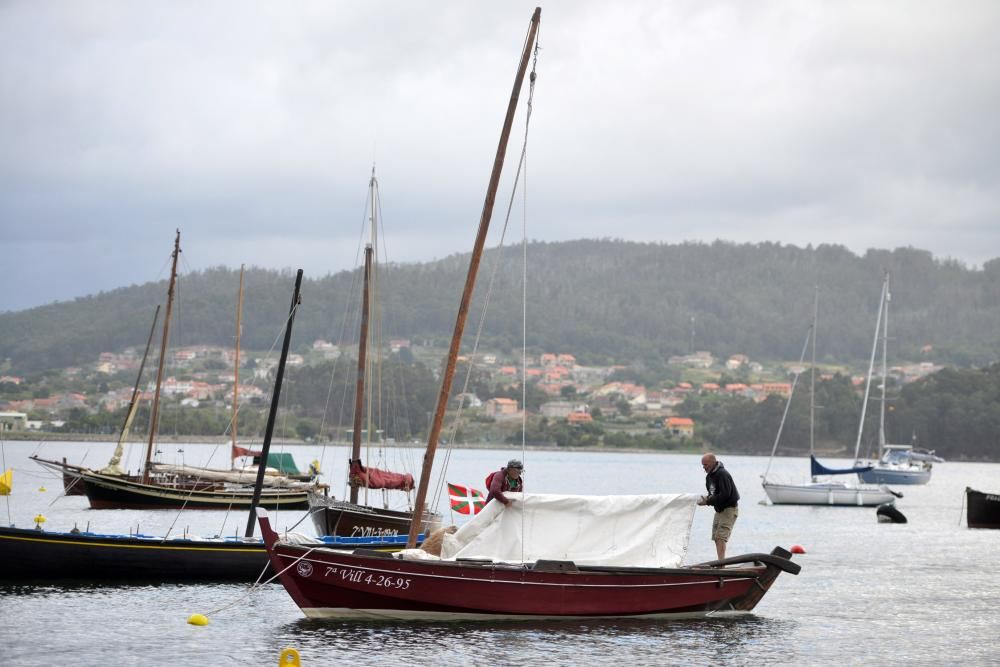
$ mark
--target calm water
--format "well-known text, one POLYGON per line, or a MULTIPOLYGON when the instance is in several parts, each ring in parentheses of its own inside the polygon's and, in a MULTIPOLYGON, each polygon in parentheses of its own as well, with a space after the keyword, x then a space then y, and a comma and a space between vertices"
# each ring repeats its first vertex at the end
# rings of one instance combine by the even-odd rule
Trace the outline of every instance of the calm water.
MULTIPOLYGON (((730 555, 801 543, 807 551, 800 576, 782 575, 751 617, 674 622, 621 621, 461 624, 439 623, 352 623, 306 620, 281 587, 274 584, 251 596, 242 585, 86 586, 0 586, 0 643, 4 665, 52 664, 101 665, 273 665, 283 647, 297 647, 306 666, 349 662, 356 665, 537 664, 543 665, 784 664, 1000 664, 997 634, 1000 627, 1000 531, 970 530, 963 525, 964 486, 1000 491, 1000 464, 940 463, 927 487, 901 487, 905 497, 896 503, 909 520, 908 525, 877 524, 874 508, 765 507, 759 481, 767 459, 724 456, 742 494, 741 511, 730 546, 730 555), (210 625, 198 628, 185 622, 195 612, 209 615, 210 625)), ((81 526, 104 532, 136 530, 152 534, 188 530, 201 535, 242 532, 247 517, 211 512, 88 511, 85 497, 59 497, 60 482, 26 458, 31 453, 97 466, 106 461, 113 447, 103 443, 5 443, 6 465, 15 467, 15 494, 0 501, 0 520, 29 528, 36 513, 47 516, 46 528, 58 530, 81 526)), ((524 456, 528 491, 593 493, 702 492, 704 476, 695 455, 529 452, 524 456)), ((481 489, 484 477, 517 451, 457 450, 451 456, 447 480, 481 489)), ((320 458, 335 495, 342 496, 347 448, 289 447, 301 468, 320 458)), ((162 460, 220 464, 226 449, 203 445, 162 445, 162 460)), ((695 517, 687 563, 713 559, 714 547, 709 539, 711 510, 701 508, 695 517)), ((771 475, 786 480, 804 479, 809 463, 804 459, 775 459, 771 475)), ((420 450, 406 450, 387 456, 387 466, 420 462, 420 450)), ((292 527, 302 515, 288 512, 278 517, 278 525, 292 527)), ((312 532, 305 522, 296 530, 312 532)), ((446 500, 439 507, 448 516, 446 500)))

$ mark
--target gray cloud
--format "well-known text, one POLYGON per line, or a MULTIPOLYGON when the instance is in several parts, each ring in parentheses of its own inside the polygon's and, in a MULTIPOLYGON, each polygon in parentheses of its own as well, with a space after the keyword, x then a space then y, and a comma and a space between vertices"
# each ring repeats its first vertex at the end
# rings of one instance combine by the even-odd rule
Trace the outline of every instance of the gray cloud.
MULTIPOLYGON (((304 268, 313 277, 354 265, 370 164, 378 162, 390 260, 425 261, 470 248, 531 3, 309 3, 249 5, 242 3, 14 3, 0 5, 0 209, 6 279, 0 310, 18 309, 155 278, 179 226, 190 268, 245 264, 304 268)), ((899 2, 801 2, 547 3, 543 9, 539 78, 528 148, 528 236, 545 240, 606 236, 655 241, 714 240, 840 243, 854 249, 915 245, 974 265, 1000 254, 1000 169, 1000 45, 1000 6, 992 2, 899 2)), ((523 116, 516 127, 507 177, 515 160, 523 116)))

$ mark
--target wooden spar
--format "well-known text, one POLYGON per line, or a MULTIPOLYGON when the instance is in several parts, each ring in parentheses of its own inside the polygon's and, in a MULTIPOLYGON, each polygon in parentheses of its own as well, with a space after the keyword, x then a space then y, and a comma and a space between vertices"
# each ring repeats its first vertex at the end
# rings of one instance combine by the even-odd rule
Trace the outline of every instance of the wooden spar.
POLYGON ((432 470, 434 457, 449 397, 467 315, 490 222, 509 137, 523 80, 532 51, 540 19, 541 7, 535 7, 507 110, 482 212, 480 223, 472 254, 444 372, 436 410, 429 434, 413 512, 407 547, 414 548, 420 532, 428 484, 432 470))
POLYGON ((268 455, 278 406, 283 376, 289 348, 292 328, 297 308, 300 303, 300 289, 303 275, 303 271, 298 269, 288 319, 286 323, 284 339, 276 375, 269 414, 262 446, 260 462, 258 468, 245 535, 252 538, 256 521, 256 509, 260 500, 268 455))
MULTIPOLYGON (((371 271, 372 247, 369 243, 365 249, 365 264, 364 269, 361 324, 359 338, 355 406, 353 425, 351 461, 360 460, 363 408, 367 354, 369 311, 369 291, 371 271)), ((350 486, 350 502, 357 505, 359 493, 358 485, 352 482, 350 486)))
POLYGON ((233 412, 231 428, 232 435, 231 456, 231 460, 236 459, 237 443, 238 409, 239 409, 238 396, 240 356, 241 328, 241 319, 243 303, 244 289, 244 274, 245 266, 241 265, 236 323, 235 355, 234 372, 233 401, 233 412))
POLYGON ((145 349, 124 422, 122 426, 116 448, 105 470, 111 471, 119 466, 123 453, 124 443, 135 415, 140 394, 140 385, 145 365, 154 335, 161 305, 157 305, 145 349))
POLYGON ((162 381, 169 334, 169 327, 175 290, 177 265, 180 251, 179 244, 180 233, 178 228, 176 232, 175 244, 173 254, 171 273, 168 289, 168 295, 160 351, 150 425, 149 439, 142 479, 143 484, 149 484, 150 468, 154 445, 158 427, 160 399, 162 381))

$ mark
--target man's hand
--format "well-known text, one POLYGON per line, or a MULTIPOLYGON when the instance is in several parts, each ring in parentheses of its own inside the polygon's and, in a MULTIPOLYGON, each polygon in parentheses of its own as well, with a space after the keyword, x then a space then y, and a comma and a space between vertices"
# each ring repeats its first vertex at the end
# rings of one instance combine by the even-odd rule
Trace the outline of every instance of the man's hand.
POLYGON ((697 503, 698 505, 703 506, 707 504, 707 497, 705 496, 700 496, 700 497, 697 503))

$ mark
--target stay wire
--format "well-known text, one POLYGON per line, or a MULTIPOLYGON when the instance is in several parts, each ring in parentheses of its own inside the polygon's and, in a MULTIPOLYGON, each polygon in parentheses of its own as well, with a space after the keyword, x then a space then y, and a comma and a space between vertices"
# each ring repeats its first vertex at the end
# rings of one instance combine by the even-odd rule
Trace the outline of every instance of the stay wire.
MULTIPOLYGON (((532 70, 529 77, 529 93, 526 105, 525 127, 521 153, 513 182, 498 246, 486 292, 470 359, 475 359, 485 322, 486 315, 495 285, 496 275, 502 259, 504 244, 518 186, 525 163, 535 88, 538 55, 540 50, 540 32, 536 38, 533 56, 532 70)), ((449 434, 449 442, 445 449, 445 454, 442 468, 435 486, 433 500, 430 506, 437 507, 446 483, 446 477, 451 454, 451 447, 459 428, 466 395, 473 367, 471 361, 467 368, 459 403, 449 434)), ((526 308, 526 285, 523 285, 522 305, 526 308)), ((524 391, 524 375, 522 371, 522 391, 524 391)), ((526 220, 526 196, 524 202, 526 220)), ((527 336, 523 331, 522 341, 527 336)), ((522 396, 522 412, 524 406, 522 396)), ((524 430, 522 426, 522 440, 524 430)))

